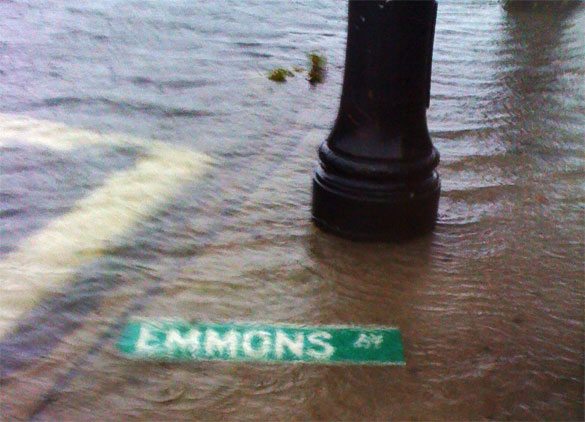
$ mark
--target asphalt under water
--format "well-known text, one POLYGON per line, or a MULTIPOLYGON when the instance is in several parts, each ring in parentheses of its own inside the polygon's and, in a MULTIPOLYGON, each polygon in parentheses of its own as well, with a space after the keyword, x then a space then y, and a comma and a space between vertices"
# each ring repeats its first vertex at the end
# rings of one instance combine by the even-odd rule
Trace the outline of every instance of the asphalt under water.
POLYGON ((505 10, 499 2, 440 2, 436 32, 429 128, 442 160, 439 169, 443 184, 438 226, 432 235, 402 244, 357 244, 322 233, 310 223, 311 176, 318 144, 325 138, 335 116, 341 84, 345 43, 346 3, 329 1, 121 2, 102 0, 80 5, 56 1, 3 1, 0 17, 0 295, 16 297, 0 309, 1 411, 6 418, 52 420, 175 419, 347 419, 523 419, 582 420, 584 380, 585 8, 554 6, 505 10), (397 326, 404 337, 406 367, 279 365, 219 362, 167 363, 128 361, 115 352, 114 343, 128 317, 180 317, 188 320, 397 326), (306 53, 316 49, 324 51, 329 63, 326 83, 312 88, 300 73, 283 85, 268 81, 265 73, 276 66, 306 66, 306 53))

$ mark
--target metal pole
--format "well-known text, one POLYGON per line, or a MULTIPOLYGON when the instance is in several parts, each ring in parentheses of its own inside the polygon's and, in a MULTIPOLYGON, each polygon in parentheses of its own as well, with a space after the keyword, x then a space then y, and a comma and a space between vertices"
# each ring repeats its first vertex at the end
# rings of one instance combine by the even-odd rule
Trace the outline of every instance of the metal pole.
POLYGON ((439 177, 435 169, 439 161, 439 154, 432 144, 426 121, 426 110, 429 106, 432 53, 437 6, 436 1, 368 1, 350 0, 344 81, 338 117, 329 136, 319 149, 319 164, 313 178, 312 218, 319 227, 344 237, 360 240, 398 240, 412 237, 432 230, 436 221, 440 189, 439 177))

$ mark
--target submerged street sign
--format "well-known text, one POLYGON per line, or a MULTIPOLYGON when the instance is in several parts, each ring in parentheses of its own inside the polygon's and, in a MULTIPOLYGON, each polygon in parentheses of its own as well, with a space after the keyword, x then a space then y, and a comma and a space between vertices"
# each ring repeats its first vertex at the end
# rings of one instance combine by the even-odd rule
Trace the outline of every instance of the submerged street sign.
POLYGON ((400 331, 395 328, 345 326, 315 326, 254 324, 250 323, 232 324, 193 323, 175 320, 147 321, 138 320, 129 322, 124 329, 117 345, 119 351, 131 358, 175 361, 200 360, 249 361, 283 363, 299 362, 329 364, 398 365, 405 365, 400 331))

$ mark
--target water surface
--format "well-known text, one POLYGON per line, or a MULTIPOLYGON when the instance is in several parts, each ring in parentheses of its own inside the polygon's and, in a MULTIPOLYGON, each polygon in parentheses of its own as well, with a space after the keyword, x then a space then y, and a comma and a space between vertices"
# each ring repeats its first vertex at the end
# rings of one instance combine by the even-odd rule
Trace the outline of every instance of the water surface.
MULTIPOLYGON (((11 134, 0 146, 0 271, 44 288, 43 300, 11 307, 0 314, 7 329, 0 341, 4 416, 45 420, 186 419, 370 419, 583 419, 584 304, 585 10, 582 6, 505 10, 499 2, 440 2, 436 32, 429 128, 442 158, 440 169, 443 185, 438 226, 432 235, 399 245, 351 243, 319 232, 310 222, 310 181, 318 144, 325 138, 335 116, 341 87, 345 42, 346 3, 331 1, 94 1, 84 5, 58 0, 42 1, 3 1, 0 7, 0 129, 11 134), (403 333, 407 366, 399 368, 243 364, 212 362, 170 364, 128 361, 115 354, 114 343, 121 327, 130 316, 167 317, 212 321, 257 321, 314 324, 373 324, 399 327, 403 333), (33 260, 15 270, 10 257, 28 257, 22 246, 77 210, 81 201, 122 173, 157 155, 159 143, 178 150, 204 152, 214 160, 202 175, 182 177, 168 201, 147 212, 141 207, 153 198, 116 204, 116 220, 139 213, 133 224, 95 249, 75 250, 76 266, 57 260, 57 268, 33 260), (315 48, 326 53, 329 64, 327 82, 312 89, 300 74, 285 84, 273 84, 264 76, 271 67, 305 65, 305 54, 315 48), (59 149, 51 145, 68 134, 83 146, 59 149), (74 271, 57 286, 46 281, 65 269, 74 271), (46 143, 34 142, 34 127, 44 129, 46 143)), ((44 245, 57 256, 66 256, 71 235, 65 227, 44 245)), ((104 222, 89 212, 83 238, 99 231, 104 222)), ((169 175, 176 165, 173 156, 156 168, 169 175)), ((140 173, 144 187, 153 181, 151 173, 140 173)), ((5 281, 0 288, 7 295, 14 286, 5 281)))

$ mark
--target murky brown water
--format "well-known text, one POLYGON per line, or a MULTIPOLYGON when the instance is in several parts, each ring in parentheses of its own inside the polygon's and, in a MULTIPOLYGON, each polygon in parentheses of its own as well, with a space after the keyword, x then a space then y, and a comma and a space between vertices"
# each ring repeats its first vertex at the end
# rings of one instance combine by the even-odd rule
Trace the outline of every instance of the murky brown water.
POLYGON ((1 411, 4 418, 52 420, 114 420, 130 417, 142 420, 244 420, 519 419, 582 420, 584 383, 585 7, 550 7, 506 12, 498 2, 440 3, 436 35, 429 128, 442 157, 443 190, 438 228, 431 236, 397 245, 351 243, 319 232, 310 222, 310 179, 318 146, 336 116, 345 44, 345 3, 329 1, 283 2, 118 2, 102 0, 78 7, 56 1, 4 1, 0 8, 0 170, 1 296, 26 298, 1 302, 1 411), (400 327, 404 340, 407 367, 345 367, 207 362, 180 364, 126 361, 112 347, 122 325, 131 316, 174 317, 212 321, 257 321, 317 324, 380 324, 400 327), (329 60, 328 82, 312 90, 301 76, 277 86, 263 76, 272 66, 304 64, 306 52, 316 48, 324 50, 329 60), (184 151, 203 151, 215 160, 209 167, 191 167, 161 145, 184 151), (91 193, 105 186, 112 203, 91 193), (155 188, 166 200, 158 204, 147 192, 155 188), (145 186, 138 198, 123 187, 145 186), (42 292, 30 299, 26 291, 34 288, 42 292))

